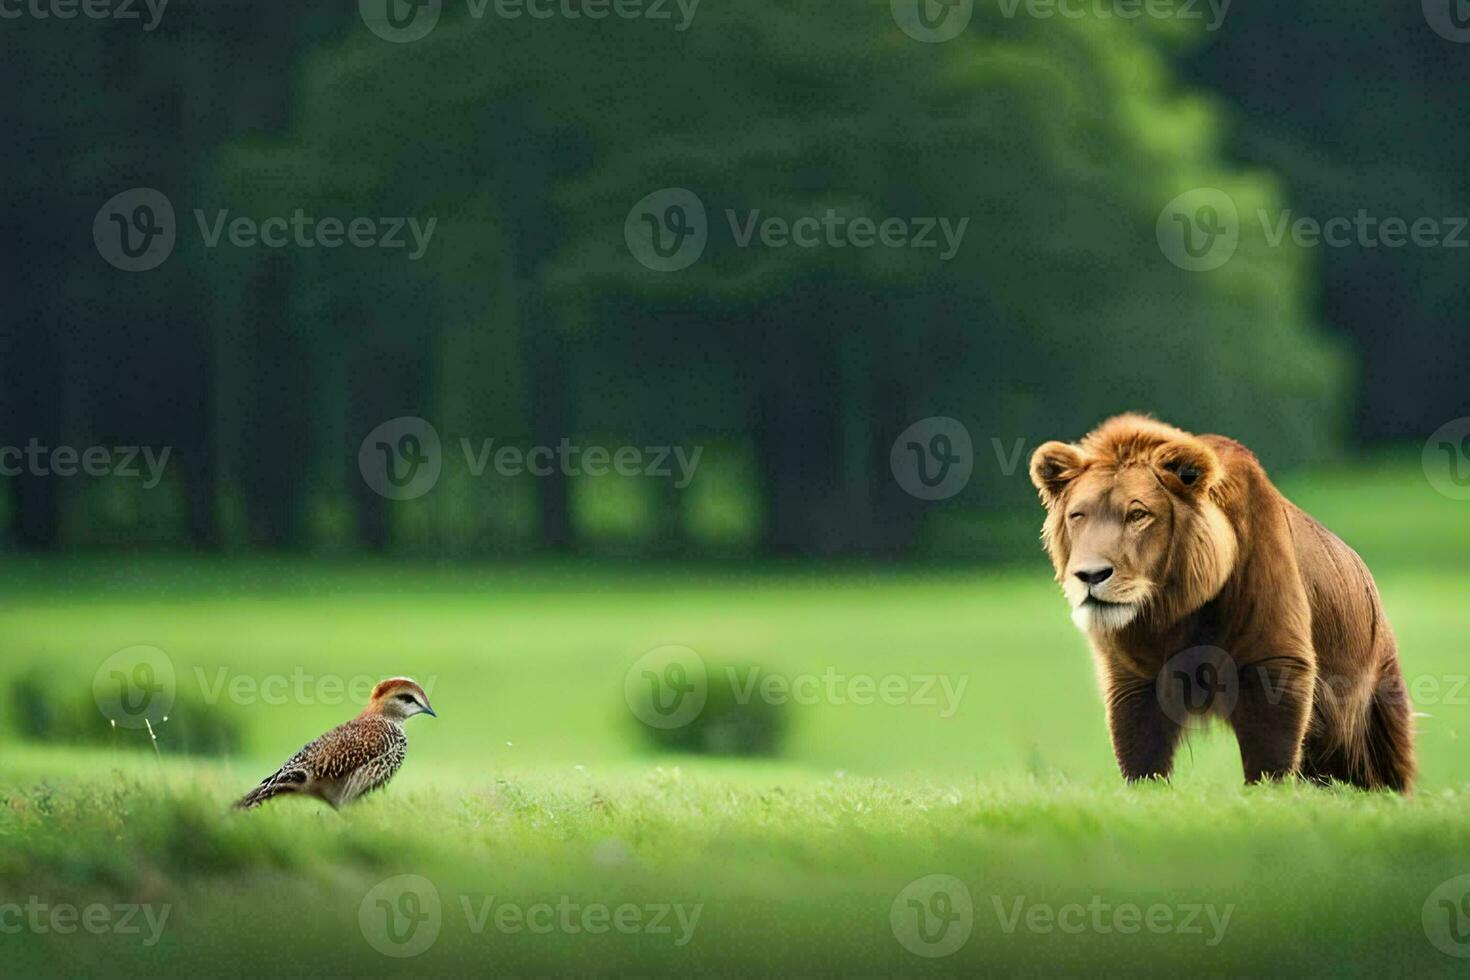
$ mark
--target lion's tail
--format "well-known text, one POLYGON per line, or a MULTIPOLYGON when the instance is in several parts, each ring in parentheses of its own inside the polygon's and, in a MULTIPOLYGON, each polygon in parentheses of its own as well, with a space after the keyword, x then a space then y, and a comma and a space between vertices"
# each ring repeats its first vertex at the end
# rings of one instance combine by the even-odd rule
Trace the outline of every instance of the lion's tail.
POLYGON ((1384 669, 1368 711, 1365 752, 1367 765, 1370 771, 1370 784, 1405 793, 1411 792, 1416 771, 1413 743, 1413 706, 1395 657, 1384 669))

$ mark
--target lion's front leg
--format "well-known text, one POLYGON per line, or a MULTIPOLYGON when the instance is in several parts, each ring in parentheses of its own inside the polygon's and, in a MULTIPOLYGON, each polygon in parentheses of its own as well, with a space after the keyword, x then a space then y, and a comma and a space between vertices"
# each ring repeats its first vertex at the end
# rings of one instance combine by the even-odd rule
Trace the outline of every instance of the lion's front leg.
POLYGON ((1113 682, 1108 692, 1107 713, 1113 748, 1122 774, 1129 782, 1150 778, 1168 778, 1172 768, 1172 761, 1182 730, 1164 711, 1157 696, 1154 682, 1113 682))
POLYGON ((1310 661, 1293 657, 1281 657, 1250 664, 1239 671, 1239 699, 1228 717, 1238 739, 1246 783, 1254 783, 1263 780, 1280 780, 1296 773, 1301 763, 1303 746, 1311 714, 1315 671, 1310 661))

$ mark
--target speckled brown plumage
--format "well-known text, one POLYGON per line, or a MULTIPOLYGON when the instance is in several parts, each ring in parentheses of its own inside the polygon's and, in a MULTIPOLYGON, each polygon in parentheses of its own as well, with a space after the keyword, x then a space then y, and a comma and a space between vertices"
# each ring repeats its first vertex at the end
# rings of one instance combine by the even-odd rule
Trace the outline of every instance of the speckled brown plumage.
POLYGON ((403 762, 408 742, 401 723, 416 713, 435 715, 421 686, 406 678, 394 678, 378 683, 367 707, 359 716, 311 741, 235 805, 239 808, 252 808, 277 795, 293 793, 315 796, 336 808, 386 784, 403 762))

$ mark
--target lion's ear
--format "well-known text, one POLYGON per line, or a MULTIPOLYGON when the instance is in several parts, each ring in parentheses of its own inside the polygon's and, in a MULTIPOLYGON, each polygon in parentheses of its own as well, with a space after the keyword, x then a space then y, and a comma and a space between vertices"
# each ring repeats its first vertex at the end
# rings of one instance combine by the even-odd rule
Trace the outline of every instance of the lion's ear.
POLYGON ((1168 443, 1157 450, 1154 463, 1164 477, 1166 485, 1175 492, 1183 496, 1197 496, 1208 492, 1219 480, 1223 473, 1219 459, 1210 447, 1198 441, 1191 440, 1168 443))
POLYGON ((1068 484, 1084 470, 1084 460, 1077 447, 1057 441, 1050 441, 1038 447, 1031 459, 1029 468, 1031 480, 1039 491, 1043 503, 1049 507, 1065 490, 1068 484))

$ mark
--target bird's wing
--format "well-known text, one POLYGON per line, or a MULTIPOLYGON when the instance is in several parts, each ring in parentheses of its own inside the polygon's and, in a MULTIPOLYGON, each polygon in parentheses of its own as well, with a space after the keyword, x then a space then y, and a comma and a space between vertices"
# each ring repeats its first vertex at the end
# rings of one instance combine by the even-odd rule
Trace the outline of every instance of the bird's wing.
POLYGON ((314 781, 337 784, 336 799, 346 802, 381 785, 390 778, 402 762, 406 741, 402 731, 397 725, 380 718, 368 716, 355 719, 325 734, 302 751, 302 763, 310 772, 314 781))
POLYGON ((365 761, 349 773, 343 781, 343 800, 351 800, 380 787, 390 779, 402 763, 406 747, 406 739, 400 737, 391 742, 381 754, 365 761))
POLYGON ((335 729, 305 746, 284 763, 280 768, 261 781, 258 785, 235 804, 236 808, 252 808, 283 792, 299 792, 315 779, 311 763, 320 744, 335 733, 335 729))
POLYGON ((315 779, 336 780, 344 778, 368 762, 392 751, 394 744, 402 740, 402 733, 390 722, 375 717, 360 717, 331 730, 302 749, 292 761, 306 768, 315 779))
POLYGON ((395 772, 404 755, 406 740, 398 726, 380 718, 360 717, 329 731, 306 745, 236 805, 246 807, 253 806, 281 792, 303 791, 312 792, 317 784, 337 784, 342 788, 333 798, 349 800, 381 785, 395 772))

